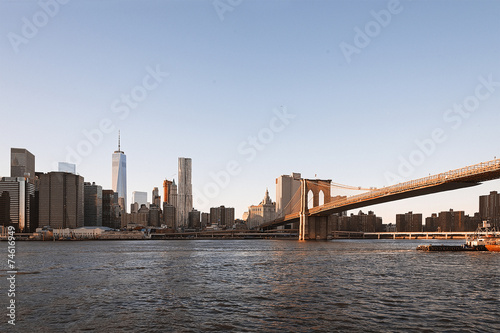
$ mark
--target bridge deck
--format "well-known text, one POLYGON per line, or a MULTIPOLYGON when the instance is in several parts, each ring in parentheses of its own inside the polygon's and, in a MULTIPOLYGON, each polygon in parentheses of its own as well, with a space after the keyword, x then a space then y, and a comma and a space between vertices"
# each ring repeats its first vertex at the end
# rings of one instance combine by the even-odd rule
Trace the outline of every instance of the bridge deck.
MULTIPOLYGON (((500 159, 493 160, 427 177, 422 178, 374 190, 361 194, 334 201, 323 205, 311 208, 308 211, 310 216, 324 216, 362 207, 429 194, 458 189, 477 185, 481 182, 500 178, 500 159)), ((283 225, 299 218, 299 212, 295 212, 270 222, 261 225, 261 228, 267 228, 273 226, 283 225)))

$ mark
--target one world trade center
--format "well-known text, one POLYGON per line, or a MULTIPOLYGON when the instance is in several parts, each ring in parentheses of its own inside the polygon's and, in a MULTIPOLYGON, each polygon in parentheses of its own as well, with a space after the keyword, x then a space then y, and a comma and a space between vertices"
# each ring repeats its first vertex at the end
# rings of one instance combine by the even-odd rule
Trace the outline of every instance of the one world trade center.
POLYGON ((113 153, 112 158, 112 188, 114 192, 117 192, 118 196, 118 202, 122 210, 126 212, 127 202, 126 198, 127 198, 126 168, 126 156, 120 147, 120 133, 119 131, 118 142, 118 150, 113 153))

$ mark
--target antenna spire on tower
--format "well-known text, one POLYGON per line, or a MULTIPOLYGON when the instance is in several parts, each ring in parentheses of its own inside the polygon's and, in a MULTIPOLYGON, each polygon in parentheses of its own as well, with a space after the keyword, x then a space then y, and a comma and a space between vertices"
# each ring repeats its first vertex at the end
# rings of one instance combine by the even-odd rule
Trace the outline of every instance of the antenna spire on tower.
POLYGON ((121 151, 120 144, 120 131, 119 129, 118 143, 118 151, 121 151))

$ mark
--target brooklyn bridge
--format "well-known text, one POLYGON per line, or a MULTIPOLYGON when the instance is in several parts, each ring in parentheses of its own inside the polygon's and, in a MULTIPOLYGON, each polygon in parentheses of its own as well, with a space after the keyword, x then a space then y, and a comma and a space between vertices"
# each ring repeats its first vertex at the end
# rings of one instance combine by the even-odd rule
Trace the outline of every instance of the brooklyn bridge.
POLYGON ((372 205, 425 195, 475 186, 487 181, 500 178, 500 158, 490 161, 481 163, 422 178, 409 181, 382 188, 373 188, 364 193, 347 197, 331 197, 331 188, 335 185, 332 180, 314 179, 300 179, 300 186, 290 201, 279 213, 275 220, 260 225, 260 230, 271 230, 283 225, 298 224, 299 228, 299 240, 325 240, 332 232, 332 224, 329 218, 333 214, 372 205))

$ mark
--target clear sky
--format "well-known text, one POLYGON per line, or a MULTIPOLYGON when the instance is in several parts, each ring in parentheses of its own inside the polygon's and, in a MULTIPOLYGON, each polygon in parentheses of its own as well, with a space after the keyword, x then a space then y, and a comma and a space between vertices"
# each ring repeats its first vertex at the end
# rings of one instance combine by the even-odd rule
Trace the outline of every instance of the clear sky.
MULTIPOLYGON (((127 156, 128 199, 133 191, 146 191, 150 200, 153 187, 162 187, 163 178, 177 178, 177 157, 192 157, 196 209, 207 212, 210 207, 222 205, 234 207, 239 218, 249 205, 261 202, 267 186, 274 201, 276 176, 300 171, 304 177, 332 179, 336 183, 367 187, 382 187, 402 179, 409 180, 493 159, 499 157, 500 99, 500 1, 283 1, 263 0, 169 1, 65 0, 19 1, 0 0, 0 176, 10 176, 10 147, 26 148, 36 155, 36 171, 50 172, 58 161, 77 162, 77 172, 87 180, 111 189, 111 155, 117 148, 117 136, 120 129, 122 147, 127 156)), ((395 221, 395 214, 412 210, 427 215, 452 208, 471 214, 478 210, 478 196, 500 188, 500 181, 490 181, 478 187, 369 207, 387 223, 395 221)), ((342 190, 334 194, 355 194, 342 190)))

